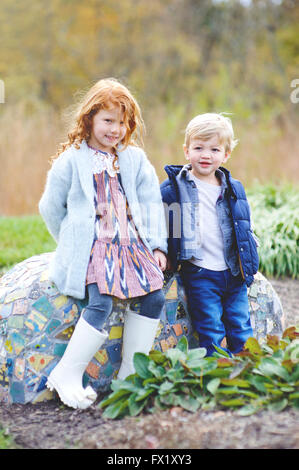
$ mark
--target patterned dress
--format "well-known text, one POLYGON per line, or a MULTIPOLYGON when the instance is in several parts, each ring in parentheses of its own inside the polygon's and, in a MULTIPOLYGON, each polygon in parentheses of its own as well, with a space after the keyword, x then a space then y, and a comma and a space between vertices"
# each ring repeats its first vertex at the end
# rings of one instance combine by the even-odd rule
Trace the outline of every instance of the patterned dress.
POLYGON ((125 194, 121 184, 120 174, 114 167, 113 162, 114 156, 94 149, 95 150, 93 175, 94 187, 94 200, 96 209, 95 236, 91 253, 87 274, 86 284, 97 283, 100 293, 112 295, 122 299, 142 296, 163 287, 163 275, 154 258, 140 238, 130 213, 125 194))

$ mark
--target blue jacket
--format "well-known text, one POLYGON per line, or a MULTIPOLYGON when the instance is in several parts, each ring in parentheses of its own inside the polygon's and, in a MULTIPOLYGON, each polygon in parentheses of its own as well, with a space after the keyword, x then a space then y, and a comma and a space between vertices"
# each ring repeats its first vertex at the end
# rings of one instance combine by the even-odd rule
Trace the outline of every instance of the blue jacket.
MULTIPOLYGON (((162 183, 160 187, 166 213, 166 219, 168 231, 168 253, 173 269, 176 270, 181 262, 194 256, 200 259, 200 247, 196 246, 196 228, 198 224, 197 217, 196 202, 192 194, 197 194, 197 190, 193 193, 189 191, 186 178, 181 178, 184 173, 184 167, 180 165, 165 166, 168 179, 162 183), (190 232, 186 235, 183 224, 187 220, 193 234, 193 238, 190 245, 190 232), (178 225, 182 225, 182 230, 178 229, 178 225)), ((220 166, 219 171, 223 175, 225 191, 223 195, 225 202, 222 209, 230 216, 226 218, 226 230, 230 219, 231 229, 229 233, 229 243, 224 239, 225 258, 234 276, 241 272, 248 287, 254 281, 254 275, 258 269, 259 262, 256 239, 251 229, 250 210, 243 185, 237 180, 231 177, 230 172, 226 169, 220 166)))

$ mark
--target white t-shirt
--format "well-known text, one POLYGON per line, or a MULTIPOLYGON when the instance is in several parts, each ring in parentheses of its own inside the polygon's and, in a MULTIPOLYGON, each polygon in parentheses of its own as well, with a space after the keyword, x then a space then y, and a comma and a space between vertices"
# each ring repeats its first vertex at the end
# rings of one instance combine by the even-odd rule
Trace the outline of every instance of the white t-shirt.
POLYGON ((224 256, 223 238, 216 210, 216 203, 221 193, 221 186, 219 186, 204 182, 190 173, 190 178, 194 180, 198 189, 200 218, 200 228, 202 244, 201 247, 203 256, 200 260, 193 258, 190 261, 198 266, 212 270, 219 271, 228 269, 224 256))

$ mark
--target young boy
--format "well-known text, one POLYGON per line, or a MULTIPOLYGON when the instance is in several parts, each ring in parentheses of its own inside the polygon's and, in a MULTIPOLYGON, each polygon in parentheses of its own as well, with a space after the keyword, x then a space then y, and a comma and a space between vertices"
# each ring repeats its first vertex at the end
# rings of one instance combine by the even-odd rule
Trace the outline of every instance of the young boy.
POLYGON ((178 165, 164 167, 169 178, 160 185, 167 216, 169 233, 168 244, 168 252, 171 268, 174 272, 181 265, 180 271, 186 293, 189 312, 199 336, 199 346, 207 348, 207 355, 211 355, 215 350, 214 346, 221 347, 222 341, 226 336, 227 352, 234 354, 242 350, 245 342, 253 333, 250 322, 247 289, 251 284, 258 269, 257 241, 251 229, 249 205, 242 184, 231 177, 230 172, 221 166, 227 161, 236 143, 230 119, 220 114, 209 113, 195 116, 187 126, 185 135, 184 152, 189 163, 184 166, 178 165))

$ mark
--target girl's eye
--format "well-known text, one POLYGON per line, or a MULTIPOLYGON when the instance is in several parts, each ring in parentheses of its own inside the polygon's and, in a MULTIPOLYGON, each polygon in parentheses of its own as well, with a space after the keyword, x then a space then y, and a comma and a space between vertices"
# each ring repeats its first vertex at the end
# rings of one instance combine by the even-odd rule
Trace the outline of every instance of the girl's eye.
POLYGON ((213 148, 212 151, 215 152, 219 152, 219 149, 217 148, 213 148))

